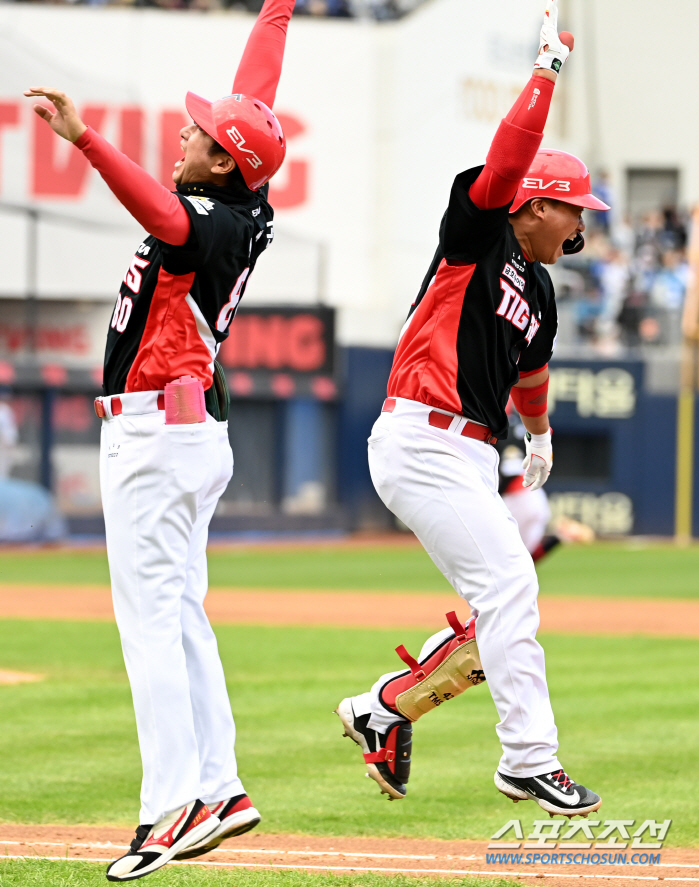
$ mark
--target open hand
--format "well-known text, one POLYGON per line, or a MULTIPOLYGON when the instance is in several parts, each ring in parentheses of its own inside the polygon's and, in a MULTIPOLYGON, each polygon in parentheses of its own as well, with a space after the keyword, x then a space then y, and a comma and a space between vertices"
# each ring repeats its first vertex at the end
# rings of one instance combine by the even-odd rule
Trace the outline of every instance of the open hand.
POLYGON ((66 94, 54 88, 40 87, 35 87, 23 93, 28 97, 44 97, 48 99, 55 109, 54 113, 44 105, 38 104, 33 105, 33 110, 48 123, 57 134, 70 142, 74 142, 86 131, 87 127, 79 117, 72 101, 66 94))

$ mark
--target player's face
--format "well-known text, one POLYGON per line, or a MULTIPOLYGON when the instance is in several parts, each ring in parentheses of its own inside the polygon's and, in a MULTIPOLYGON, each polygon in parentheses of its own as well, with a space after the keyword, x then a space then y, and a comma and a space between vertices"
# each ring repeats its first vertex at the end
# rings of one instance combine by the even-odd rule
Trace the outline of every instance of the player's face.
POLYGON ((544 264, 555 264, 563 254, 563 246, 566 241, 574 239, 577 234, 585 232, 585 225, 582 217, 583 209, 560 201, 546 201, 546 212, 542 222, 540 249, 536 251, 542 254, 536 257, 544 264))
POLYGON ((214 161, 209 152, 214 143, 213 139, 196 124, 192 123, 191 125, 184 127, 180 132, 182 156, 176 163, 172 174, 173 181, 177 184, 183 184, 191 182, 203 182, 212 180, 212 168, 214 161))

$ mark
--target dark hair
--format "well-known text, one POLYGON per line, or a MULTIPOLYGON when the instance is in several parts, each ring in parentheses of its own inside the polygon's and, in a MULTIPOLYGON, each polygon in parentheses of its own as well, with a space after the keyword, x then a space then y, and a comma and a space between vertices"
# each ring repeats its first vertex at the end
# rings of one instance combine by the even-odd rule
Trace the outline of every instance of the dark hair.
POLYGON ((217 153, 231 154, 217 142, 210 137, 212 142, 208 150, 209 157, 213 155, 217 153))
MULTIPOLYGON (((236 189, 242 188, 247 190, 247 186, 238 165, 236 161, 236 166, 231 172, 227 174, 226 187, 236 189)), ((227 150, 212 138, 212 143, 208 150, 208 155, 212 156, 218 153, 223 153, 229 156, 233 156, 227 150)))

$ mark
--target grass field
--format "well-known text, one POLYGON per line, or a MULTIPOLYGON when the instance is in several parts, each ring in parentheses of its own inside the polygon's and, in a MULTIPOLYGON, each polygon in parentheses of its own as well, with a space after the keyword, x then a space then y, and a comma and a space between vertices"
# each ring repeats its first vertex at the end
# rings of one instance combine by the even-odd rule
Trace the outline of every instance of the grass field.
MULTIPOLYGON (((386 876, 363 873, 341 874, 312 874, 300 872, 248 871, 236 868, 234 875, 230 870, 204 870, 197 868, 167 866, 167 868, 148 876, 147 884, 153 887, 225 887, 265 887, 387 887, 386 876)), ((23 860, 0 862, 0 887, 98 887, 105 885, 104 866, 92 863, 23 860)), ((519 883, 510 878, 450 878, 448 883, 454 887, 517 887, 519 883)), ((393 875, 388 883, 392 887, 444 887, 444 880, 393 875)))
MULTIPOLYGON (((449 585, 419 546, 389 545, 359 548, 328 545, 319 547, 279 548, 269 546, 210 551, 209 559, 210 581, 212 587, 370 590, 404 592, 446 591, 449 585)), ((699 598, 699 546, 679 550, 671 544, 601 543, 588 546, 576 546, 559 549, 539 566, 542 595, 554 595, 663 598, 699 598)), ((107 585, 109 581, 106 554, 101 551, 45 550, 19 552, 0 551, 0 583, 91 585, 107 585)))
MULTIPOLYGON (((364 776, 360 751, 342 736, 333 708, 342 697, 366 689, 378 674, 399 666, 392 648, 403 642, 415 653, 424 639, 423 632, 354 629, 243 627, 216 627, 239 731, 238 755, 245 786, 262 812, 264 833, 486 839, 514 815, 528 828, 540 814, 534 805, 511 806, 493 787, 492 778, 500 753, 494 729, 496 712, 485 684, 416 724, 412 773, 407 801, 390 804, 364 776)), ((43 682, 0 687, 0 822, 136 825, 140 767, 131 699, 116 628, 109 623, 0 620, 0 668, 46 674, 43 682)), ((561 738, 561 759, 569 772, 604 795, 603 819, 674 819, 665 846, 699 846, 699 773, 697 711, 699 705, 698 640, 544 635, 550 687, 561 738)), ((238 548, 210 553, 212 587, 374 590, 401 592, 441 592, 449 587, 421 549, 408 546, 354 547, 331 545, 314 548, 238 548)), ((674 598, 699 598, 699 548, 679 550, 669 545, 598 544, 559 550, 540 568, 542 595, 674 598)), ((0 583, 107 585, 109 580, 105 554, 99 551, 38 550, 0 553, 0 583)), ((148 878, 153 885, 268 887, 377 887, 387 882, 384 874, 339 875, 170 867, 148 878)), ((102 864, 0 860, 0 887, 85 887, 105 883, 102 864)), ((437 880, 394 877, 390 887, 437 887, 437 880)), ((472 878, 455 881, 462 887, 483 887, 513 882, 472 878)))
MULTIPOLYGON (((485 684, 421 720, 415 730, 413 774, 407 801, 390 804, 366 778, 359 750, 344 738, 332 710, 341 697, 367 688, 378 674, 397 665, 393 648, 401 641, 416 651, 423 637, 417 632, 219 626, 217 632, 239 730, 238 748, 242 779, 264 816, 263 831, 325 835, 394 835, 451 838, 487 838, 516 812, 495 789, 491 780, 500 754, 493 726, 497 715, 485 684)), ((28 823, 91 823, 136 824, 140 767, 129 688, 125 677, 116 629, 110 623, 0 622, 0 668, 46 673, 46 682, 0 687, 0 820, 28 823)), ((699 642, 689 640, 592 638, 552 635, 545 638, 551 693, 560 731, 562 760, 569 771, 605 796, 604 817, 637 820, 674 818, 668 844, 693 846, 699 843, 699 761, 696 754, 699 678, 696 667, 699 642)), ((539 808, 519 805, 516 815, 531 824, 539 808)))

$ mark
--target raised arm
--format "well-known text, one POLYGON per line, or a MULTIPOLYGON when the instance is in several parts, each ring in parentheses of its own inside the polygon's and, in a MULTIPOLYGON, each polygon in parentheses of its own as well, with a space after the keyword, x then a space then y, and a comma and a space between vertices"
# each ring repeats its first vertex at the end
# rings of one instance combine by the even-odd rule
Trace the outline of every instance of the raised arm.
POLYGON ((249 37, 234 80, 233 89, 234 94, 240 93, 260 100, 272 110, 281 73, 288 24, 294 8, 295 0, 266 0, 249 37))
POLYGON ((515 197, 519 184, 530 168, 542 140, 557 75, 573 48, 574 40, 569 32, 558 33, 558 0, 548 0, 540 37, 540 48, 532 77, 507 116, 501 123, 492 143, 484 169, 470 190, 470 197, 480 209, 490 209, 505 206, 515 197))
POLYGON ((115 148, 100 135, 81 121, 71 99, 62 92, 51 88, 38 87, 25 92, 26 96, 47 98, 54 106, 54 112, 42 105, 34 105, 35 112, 45 120, 57 134, 76 145, 85 155, 91 164, 100 174, 120 202, 147 231, 158 239, 173 245, 183 245, 188 239, 190 228, 189 216, 177 196, 158 182, 137 164, 115 148))

